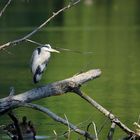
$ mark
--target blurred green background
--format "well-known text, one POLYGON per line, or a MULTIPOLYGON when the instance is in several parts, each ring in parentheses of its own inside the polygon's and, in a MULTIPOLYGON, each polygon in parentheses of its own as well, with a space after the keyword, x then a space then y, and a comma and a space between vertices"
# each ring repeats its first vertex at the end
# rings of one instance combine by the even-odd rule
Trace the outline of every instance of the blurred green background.
MULTIPOLYGON (((9 86, 14 86, 17 94, 18 94, 36 87, 67 78, 83 70, 85 71, 90 69, 99 68, 102 70, 102 76, 94 81, 89 82, 82 87, 82 90, 110 111, 111 111, 123 122, 132 129, 134 129, 133 122, 137 121, 140 113, 140 64, 139 60, 140 54, 140 0, 81 0, 81 2, 76 6, 64 12, 58 16, 37 33, 30 38, 41 43, 49 43, 53 47, 65 48, 85 52, 92 51, 92 54, 81 54, 63 51, 59 54, 52 54, 48 67, 42 79, 38 85, 34 85, 32 82, 32 75, 29 68, 29 63, 32 52, 37 46, 26 42, 6 49, 10 54, 5 51, 0 51, 0 99, 9 95, 9 86)), ((0 44, 20 38, 26 35, 42 23, 56 11, 68 3, 68 1, 60 0, 13 0, 0 19, 0 44)), ((94 121, 99 131, 104 123, 106 123, 99 135, 100 140, 106 139, 107 134, 111 124, 103 115, 80 98, 73 94, 69 94, 61 96, 47 98, 35 102, 48 108, 57 114, 64 118, 65 113, 69 121, 75 124, 81 123, 80 128, 85 129, 90 122, 94 121)), ((19 108, 14 111, 20 119, 24 114, 34 123, 37 130, 37 135, 46 136, 54 136, 53 131, 54 129, 60 137, 68 128, 54 121, 47 116, 39 112, 25 108, 19 108)), ((10 121, 8 116, 5 115, 0 117, 0 125, 9 123, 10 121)), ((115 140, 125 135, 126 134, 117 127, 115 134, 115 140)), ((71 134, 71 139, 83 139, 82 137, 74 133, 71 134)), ((4 6, 6 2, 5 0, 0 0, 0 10, 4 6)), ((4 135, 0 133, 0 138, 4 140, 4 135)), ((91 133, 95 133, 94 132, 91 127, 91 133)))

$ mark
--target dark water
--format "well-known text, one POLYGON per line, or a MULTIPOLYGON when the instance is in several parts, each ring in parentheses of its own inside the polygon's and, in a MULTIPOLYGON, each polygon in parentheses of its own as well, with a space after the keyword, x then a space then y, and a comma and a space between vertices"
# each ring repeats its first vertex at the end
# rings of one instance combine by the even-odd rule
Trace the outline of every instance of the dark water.
MULTIPOLYGON (((82 90, 110 111, 112 111, 123 122, 130 128, 134 129, 133 122, 137 121, 140 113, 140 71, 139 55, 140 53, 140 0, 94 0, 96 1, 85 0, 78 5, 60 15, 39 32, 30 38, 42 43, 48 43, 55 47, 65 48, 73 50, 78 50, 84 52, 92 51, 92 54, 82 54, 66 52, 62 52, 59 54, 53 54, 48 67, 39 85, 39 86, 69 77, 82 70, 86 71, 90 69, 99 68, 102 70, 102 76, 94 81, 88 83, 82 87, 82 90)), ((50 1, 40 0, 18 1, 14 0, 0 19, 0 44, 19 38, 30 32, 49 17, 55 9, 55 11, 64 5, 64 1, 50 1)), ((8 95, 10 86, 14 86, 17 94, 24 92, 37 86, 32 83, 32 76, 29 69, 29 62, 32 52, 36 46, 29 43, 23 43, 6 50, 12 53, 11 55, 4 51, 0 51, 0 98, 4 97, 8 95)), ((65 113, 69 121, 75 124, 81 123, 80 128, 85 129, 90 122, 94 121, 98 129, 105 123, 104 127, 99 135, 99 139, 106 139, 107 133, 111 125, 109 121, 99 112, 77 96, 73 94, 68 94, 63 96, 47 98, 34 102, 47 107, 54 112, 64 118, 65 113)), ((61 136, 68 128, 54 121, 44 114, 25 108, 20 108, 15 110, 19 118, 25 115, 34 122, 38 135, 47 136, 54 136, 53 129, 61 136)), ((115 139, 118 139, 125 134, 117 127, 115 134, 115 139)), ((9 119, 7 115, 1 117, 0 124, 5 124, 9 122, 9 119)), ((71 134, 72 139, 82 138, 76 134, 72 133, 71 134)), ((2 0, 0 5, 1 9, 4 2, 4 0, 2 0)), ((91 132, 94 133, 94 132, 91 127, 91 132)))

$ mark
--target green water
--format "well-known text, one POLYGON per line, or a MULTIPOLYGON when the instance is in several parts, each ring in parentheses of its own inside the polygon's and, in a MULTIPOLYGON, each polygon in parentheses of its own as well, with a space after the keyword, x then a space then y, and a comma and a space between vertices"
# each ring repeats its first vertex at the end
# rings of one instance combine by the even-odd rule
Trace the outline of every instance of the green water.
MULTIPOLYGON (((2 98, 9 95, 9 86, 14 86, 17 94, 45 84, 70 77, 83 69, 85 71, 90 69, 99 68, 102 70, 102 74, 100 78, 83 85, 82 90, 110 111, 111 111, 123 122, 129 127, 133 129, 133 122, 137 121, 140 113, 140 71, 139 55, 140 53, 140 19, 139 15, 140 11, 140 0, 94 0, 90 5, 83 1, 78 5, 60 15, 38 33, 30 38, 42 43, 48 43, 55 47, 65 48, 73 50, 79 50, 83 52, 92 51, 92 54, 82 54, 66 52, 62 52, 59 54, 53 54, 48 67, 39 85, 34 85, 32 82, 32 76, 29 69, 29 62, 32 52, 36 46, 29 43, 23 43, 7 49, 11 54, 4 51, 0 51, 0 97, 2 98)), ((63 1, 58 2, 46 1, 45 0, 39 1, 18 1, 14 0, 0 19, 0 44, 19 38, 30 32, 44 21, 50 16, 54 9, 56 10, 63 6, 63 1)), ((106 123, 99 135, 99 139, 102 140, 106 139, 107 133, 111 125, 102 114, 92 107, 82 99, 76 95, 70 93, 62 96, 48 98, 33 102, 47 107, 54 112, 64 118, 65 113, 69 121, 75 124, 83 123, 78 126, 82 129, 86 129, 86 127, 90 122, 94 121, 99 130, 106 120, 106 123)), ((61 136, 68 128, 54 121, 44 114, 25 108, 19 108, 15 110, 18 117, 25 115, 34 122, 38 135, 49 136, 54 136, 53 131, 54 130, 61 136)), ((114 138, 117 139, 125 135, 117 126, 114 138)), ((9 119, 7 115, 1 117, 0 124, 5 124, 9 122, 9 119)), ((83 138, 72 132, 71 136, 73 139, 83 138)), ((1 1, 0 8, 5 2, 1 1)), ((92 129, 91 133, 95 133, 92 129)))

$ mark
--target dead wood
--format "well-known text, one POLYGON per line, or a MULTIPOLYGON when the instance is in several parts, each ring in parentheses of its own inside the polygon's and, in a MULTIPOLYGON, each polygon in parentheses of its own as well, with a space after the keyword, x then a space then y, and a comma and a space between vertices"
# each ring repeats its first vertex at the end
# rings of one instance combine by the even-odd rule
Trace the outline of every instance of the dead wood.
POLYGON ((87 82, 100 76, 101 72, 99 69, 94 69, 96 70, 90 70, 84 73, 79 74, 67 79, 60 81, 55 82, 41 87, 35 88, 31 90, 25 92, 11 97, 9 99, 9 96, 5 98, 1 99, 0 100, 0 115, 1 115, 9 110, 13 109, 18 107, 19 103, 24 102, 22 103, 27 103, 31 102, 35 100, 39 100, 39 99, 52 96, 61 95, 69 92, 73 92, 74 88, 76 88, 80 86, 86 82, 87 82))

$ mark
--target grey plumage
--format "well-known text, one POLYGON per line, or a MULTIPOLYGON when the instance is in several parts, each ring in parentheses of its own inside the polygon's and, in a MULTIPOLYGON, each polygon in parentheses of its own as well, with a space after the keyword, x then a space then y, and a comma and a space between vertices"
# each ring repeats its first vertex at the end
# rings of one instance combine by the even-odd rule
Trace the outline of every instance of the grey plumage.
POLYGON ((44 46, 39 47, 34 50, 31 58, 31 62, 30 67, 31 65, 31 71, 33 75, 33 79, 34 83, 36 83, 40 81, 42 77, 42 75, 45 70, 51 56, 51 52, 55 52, 59 53, 60 52, 56 50, 51 48, 52 47, 48 44, 47 44, 44 46))

